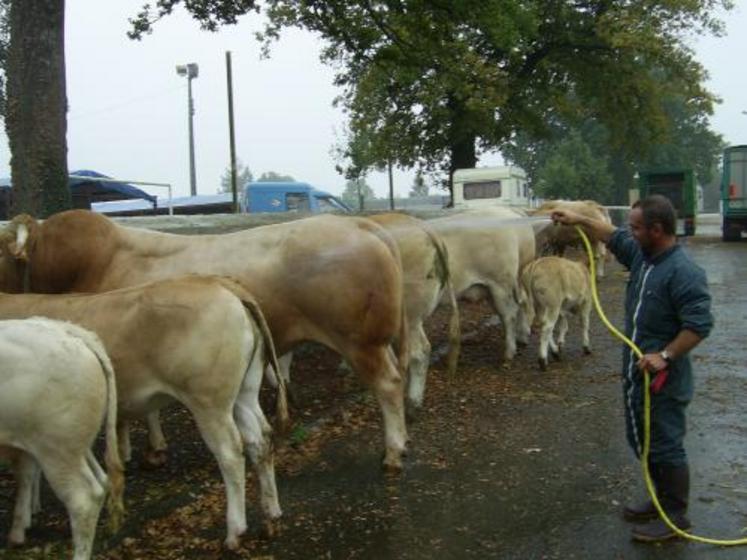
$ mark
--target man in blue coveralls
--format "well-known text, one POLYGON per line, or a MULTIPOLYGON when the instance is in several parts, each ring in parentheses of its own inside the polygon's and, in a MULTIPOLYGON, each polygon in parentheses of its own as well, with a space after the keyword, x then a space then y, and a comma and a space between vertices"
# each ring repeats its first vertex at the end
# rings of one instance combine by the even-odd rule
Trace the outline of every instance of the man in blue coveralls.
MULTIPOLYGON (((654 195, 634 203, 629 216, 629 229, 620 228, 567 211, 556 211, 551 215, 555 222, 568 225, 580 225, 592 236, 605 242, 618 261, 630 270, 625 299, 625 334, 639 346, 644 355, 639 361, 631 349, 624 347, 622 379, 627 439, 639 459, 643 445, 643 369, 653 374, 667 370, 666 382, 655 392, 652 386, 649 468, 659 501, 672 522, 682 530, 690 530, 691 524, 686 515, 689 492, 689 469, 683 442, 686 429, 685 411, 693 395, 693 375, 689 352, 708 335, 713 325, 710 304, 711 300, 704 270, 694 263, 676 241, 676 213, 669 200, 662 196, 654 195)), ((650 542, 666 540, 677 536, 659 517, 652 501, 648 500, 640 504, 626 506, 622 514, 626 520, 637 523, 631 532, 635 540, 650 542)))

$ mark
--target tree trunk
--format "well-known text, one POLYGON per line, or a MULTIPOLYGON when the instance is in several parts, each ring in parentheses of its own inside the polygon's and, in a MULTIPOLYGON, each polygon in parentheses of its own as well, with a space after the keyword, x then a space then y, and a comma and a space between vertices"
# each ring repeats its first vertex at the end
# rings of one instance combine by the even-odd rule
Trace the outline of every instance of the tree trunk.
POLYGON ((476 144, 476 135, 468 128, 469 116, 466 108, 462 102, 453 97, 448 100, 448 105, 451 115, 451 120, 449 132, 449 146, 450 150, 449 175, 449 182, 448 186, 451 200, 451 205, 453 205, 453 174, 458 169, 475 167, 477 160, 475 144, 476 144))
POLYGON ((64 50, 64 0, 12 0, 10 10, 10 39, 6 71, 7 79, 7 112, 5 121, 11 156, 11 177, 13 189, 12 215, 25 212, 40 218, 72 207, 67 175, 66 113, 67 109, 64 50))

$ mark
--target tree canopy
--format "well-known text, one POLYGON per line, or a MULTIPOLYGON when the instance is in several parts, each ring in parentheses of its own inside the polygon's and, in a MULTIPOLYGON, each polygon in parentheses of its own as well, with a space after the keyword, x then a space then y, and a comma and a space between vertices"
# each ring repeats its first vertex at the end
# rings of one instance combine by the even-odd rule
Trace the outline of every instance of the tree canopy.
MULTIPOLYGON (((714 98, 704 87, 706 74, 685 42, 689 33, 720 33, 720 22, 713 17, 716 7, 732 8, 732 0, 669 0, 665 2, 592 0, 573 2, 549 2, 545 0, 464 0, 457 2, 423 0, 268 0, 265 4, 270 23, 261 37, 269 44, 286 27, 300 27, 318 34, 326 44, 321 59, 337 68, 335 83, 343 89, 336 102, 347 112, 353 134, 350 140, 350 166, 359 172, 391 162, 406 169, 415 165, 452 172, 459 167, 474 167, 480 152, 497 149, 520 132, 535 138, 548 134, 548 116, 555 112, 564 117, 588 116, 602 122, 625 158, 640 157, 672 132, 661 99, 676 93, 703 116, 711 112, 714 98), (657 76, 648 70, 657 67, 657 76)), ((184 5, 204 28, 213 29, 221 23, 232 23, 243 13, 258 10, 258 2, 230 0, 185 0, 184 5)), ((151 22, 169 13, 180 0, 158 0, 156 13, 143 12, 133 22, 134 35, 149 31, 151 22)))

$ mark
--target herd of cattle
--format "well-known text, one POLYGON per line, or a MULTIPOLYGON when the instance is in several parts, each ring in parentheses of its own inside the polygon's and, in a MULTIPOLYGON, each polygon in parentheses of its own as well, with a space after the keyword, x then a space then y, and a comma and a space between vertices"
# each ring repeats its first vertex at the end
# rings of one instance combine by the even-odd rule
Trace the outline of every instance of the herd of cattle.
MULTIPOLYGON (((21 545, 39 504, 39 485, 42 472, 67 509, 72 527, 74 560, 90 559, 98 516, 107 492, 111 525, 116 526, 123 513, 123 462, 131 456, 128 421, 146 417, 149 431, 148 459, 157 464, 165 459, 166 441, 160 427, 157 410, 176 399, 191 412, 201 435, 219 464, 227 497, 227 548, 236 549, 246 526, 244 453, 248 454, 256 470, 266 531, 273 533, 281 514, 275 479, 270 426, 258 402, 263 377, 277 387, 277 423, 287 424, 286 388, 293 348, 304 341, 318 342, 337 352, 376 396, 383 415, 385 443, 384 468, 399 470, 408 440, 404 408, 422 406, 431 348, 422 324, 442 301, 451 305, 449 369, 456 369, 460 340, 457 298, 487 299, 501 319, 505 340, 504 362, 513 359, 518 343, 527 343, 534 320, 541 332, 540 365, 546 367, 548 349, 557 354, 564 344, 568 314, 581 311, 584 349, 588 351, 589 282, 586 266, 564 258, 539 256, 547 245, 558 251, 579 241, 573 229, 553 224, 548 216, 558 203, 603 219, 610 219, 603 207, 590 201, 548 203, 528 217, 526 212, 500 207, 467 211, 426 221, 395 213, 365 217, 318 216, 221 235, 177 235, 124 227, 96 213, 78 210, 56 214, 41 223, 26 215, 16 216, 0 236, 0 454, 15 474, 17 490, 9 542, 21 545), (105 473, 91 449, 104 418, 106 429, 105 473), (557 341, 552 332, 559 321, 557 341)), ((597 244, 598 266, 604 261, 603 245, 597 244)))

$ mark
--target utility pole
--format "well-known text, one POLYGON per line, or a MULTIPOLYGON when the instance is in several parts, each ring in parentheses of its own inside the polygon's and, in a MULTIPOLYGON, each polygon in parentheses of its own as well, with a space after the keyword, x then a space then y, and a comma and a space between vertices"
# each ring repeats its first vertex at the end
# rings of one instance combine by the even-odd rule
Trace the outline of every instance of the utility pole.
POLYGON ((231 52, 226 50, 226 69, 227 81, 228 103, 229 129, 230 155, 231 183, 231 187, 233 202, 234 213, 240 213, 238 198, 237 185, 237 173, 236 164, 235 141, 233 102, 232 81, 232 71, 231 52))
POLYGON ((190 192, 191 196, 196 196, 196 183, 195 160, 193 121, 194 112, 194 106, 192 94, 192 80, 198 76, 198 65, 195 63, 189 63, 185 65, 177 65, 176 70, 178 75, 187 77, 188 83, 188 117, 189 139, 190 175, 190 192))

